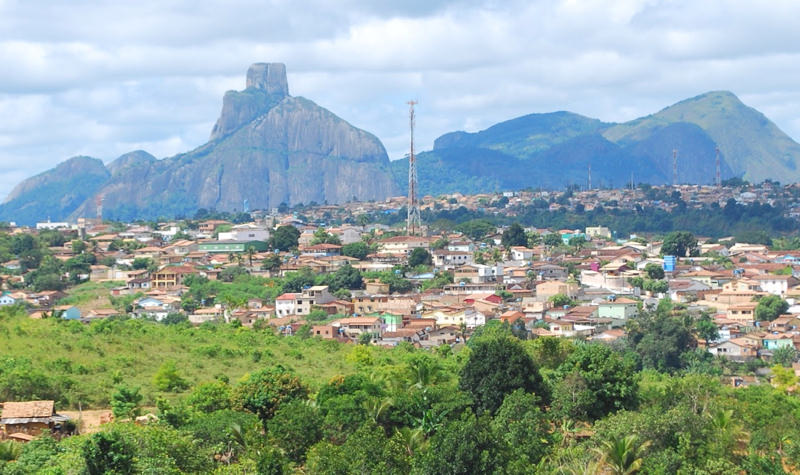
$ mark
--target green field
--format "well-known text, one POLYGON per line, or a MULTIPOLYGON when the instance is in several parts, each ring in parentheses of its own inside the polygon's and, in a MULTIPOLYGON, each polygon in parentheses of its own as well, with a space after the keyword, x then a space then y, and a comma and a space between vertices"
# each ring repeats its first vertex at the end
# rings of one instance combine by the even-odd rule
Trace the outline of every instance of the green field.
MULTIPOLYGON (((38 398, 58 400, 58 408, 76 408, 80 402, 82 408, 106 408, 116 385, 122 383, 141 387, 147 404, 152 404, 158 396, 175 396, 158 392, 152 382, 153 375, 165 361, 174 361, 180 374, 191 385, 216 379, 226 379, 234 383, 247 373, 268 365, 279 364, 291 369, 315 390, 337 374, 348 375, 357 370, 354 358, 347 358, 355 346, 311 338, 274 336, 270 330, 254 330, 226 325, 209 325, 195 328, 182 325, 173 326, 138 320, 105 320, 87 324, 55 320, 34 320, 11 309, 3 309, 0 313, 0 394, 0 400, 31 399, 38 398)), ((373 347, 372 352, 385 363, 390 363, 391 352, 373 347)))

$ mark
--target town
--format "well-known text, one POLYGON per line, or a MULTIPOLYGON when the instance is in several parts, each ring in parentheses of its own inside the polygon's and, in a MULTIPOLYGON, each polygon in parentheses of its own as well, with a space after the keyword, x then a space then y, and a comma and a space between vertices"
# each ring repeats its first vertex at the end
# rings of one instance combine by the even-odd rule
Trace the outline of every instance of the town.
MULTIPOLYGON (((644 309, 654 309, 664 299, 696 318, 708 316, 718 329, 713 339, 700 339, 712 354, 735 360, 770 359, 773 349, 800 344, 800 334, 793 335, 800 309, 793 304, 800 293, 800 251, 772 249, 761 242, 738 242, 732 237, 714 239, 690 236, 680 247, 643 236, 622 236, 605 226, 591 226, 581 229, 538 229, 517 224, 467 231, 410 236, 401 227, 369 222, 365 218, 402 209, 405 197, 382 202, 303 206, 302 216, 286 208, 248 215, 253 221, 236 223, 222 219, 176 220, 144 224, 107 223, 99 219, 79 219, 77 223, 39 222, 34 229, 8 226, 10 238, 32 247, 4 262, 2 305, 23 304, 32 318, 54 316, 86 322, 122 314, 159 321, 184 318, 192 324, 239 321, 244 326, 269 325, 285 336, 304 331, 323 338, 393 346, 403 341, 424 347, 464 342, 476 328, 495 321, 517 327, 531 337, 547 335, 609 342, 625 335, 626 322, 644 309), (251 294, 225 292, 242 274, 257 279, 263 289, 251 294), (71 289, 99 285, 109 294, 83 303, 69 295, 71 289), (781 299, 780 314, 759 314, 771 299, 758 303, 765 295, 781 299), (36 234, 57 244, 34 250, 36 234)), ((613 202, 621 207, 650 206, 642 189, 582 191, 563 201, 564 192, 503 192, 495 195, 424 197, 423 210, 462 207, 472 211, 499 201, 502 213, 514 220, 515 204, 552 197, 551 211, 563 206, 590 208, 613 202)), ((782 188, 769 182, 750 191, 700 186, 673 187, 688 203, 741 202, 791 200, 796 186, 782 188)), ((793 205, 787 205, 787 217, 797 217, 793 205)), ((655 202, 671 212, 674 203, 655 202)))
MULTIPOLYGON (((221 212, 201 209, 193 218, 127 223, 80 217, 75 223, 43 221, 30 228, 3 222, 0 247, 3 271, 0 319, 13 323, 18 336, 31 334, 12 319, 58 324, 52 331, 81 335, 80 346, 100 357, 91 369, 62 357, 46 362, 48 368, 67 368, 47 379, 26 384, 13 381, 32 364, 25 356, 0 361, 0 392, 9 397, 0 416, 0 437, 8 444, 93 433, 131 421, 142 427, 189 429, 174 417, 202 418, 198 395, 215 390, 213 411, 232 407, 256 413, 271 438, 282 432, 274 421, 240 398, 250 381, 287 371, 282 365, 251 374, 248 369, 275 355, 273 337, 288 342, 281 358, 301 360, 324 350, 328 355, 296 370, 319 388, 318 398, 342 381, 329 375, 356 370, 357 379, 379 354, 385 367, 411 371, 410 387, 395 394, 427 394, 428 389, 447 386, 452 379, 428 380, 427 372, 461 367, 459 389, 469 392, 469 368, 478 364, 479 347, 509 340, 528 342, 543 371, 557 371, 590 354, 617 368, 594 383, 580 372, 548 382, 551 388, 532 390, 552 398, 549 417, 569 417, 571 430, 541 429, 543 440, 562 440, 565 448, 591 440, 603 417, 623 416, 647 396, 629 396, 633 386, 651 387, 668 373, 689 380, 697 373, 732 390, 766 387, 783 394, 793 392, 800 378, 800 244, 791 233, 774 233, 775 228, 739 229, 734 236, 705 236, 686 231, 627 233, 600 224, 571 229, 520 224, 529 205, 553 216, 604 216, 613 210, 657 209, 678 219, 691 208, 729 214, 731 224, 766 205, 778 227, 797 227, 796 187, 769 182, 758 185, 636 187, 619 190, 524 191, 477 195, 452 194, 420 199, 424 219, 416 235, 407 232, 405 197, 378 202, 351 202, 340 206, 312 204, 263 211, 221 212), (149 363, 148 347, 134 339, 153 378, 145 395, 125 379, 140 381, 139 370, 114 370, 111 400, 97 388, 72 390, 69 374, 104 373, 107 364, 133 365, 135 360, 121 353, 106 361, 105 339, 117 346, 142 328, 118 325, 138 321, 169 330, 169 344, 192 350, 194 382, 184 377, 191 371, 168 360, 149 363), (213 383, 204 364, 228 366, 238 357, 234 374, 246 377, 233 386, 225 373, 217 372, 213 383), (231 345, 190 346, 217 332, 231 345), (616 351, 634 351, 643 370, 638 374, 616 351), (194 385, 186 410, 175 397, 194 385), (618 385, 607 395, 597 386, 611 381, 618 385), (576 398, 573 391, 590 391, 591 399, 576 398), (249 334, 267 337, 256 345, 249 334)), ((284 444, 281 454, 268 456, 318 469, 328 463, 314 458, 325 442, 293 449, 298 435, 293 433, 273 443, 284 444)), ((306 427, 314 441, 336 437, 341 426, 306 427)), ((214 464, 248 452, 243 448, 215 449, 214 464)), ((494 366, 475 383, 479 389, 493 379, 494 366)), ((221 432, 228 435, 227 421, 241 413, 226 413, 221 432)), ((364 418, 377 399, 356 410, 364 418)), ((253 428, 250 437, 262 441, 262 429, 253 428)), ((71 342, 56 343, 72 351, 71 342)))

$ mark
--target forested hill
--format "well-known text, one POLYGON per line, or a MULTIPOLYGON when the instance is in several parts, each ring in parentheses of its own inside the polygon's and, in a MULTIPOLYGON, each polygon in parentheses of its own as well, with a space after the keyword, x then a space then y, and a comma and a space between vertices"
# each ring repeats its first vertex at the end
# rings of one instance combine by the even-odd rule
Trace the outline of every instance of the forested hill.
MULTIPOLYGON (((532 114, 506 121, 475 133, 453 132, 437 138, 433 150, 417 154, 420 193, 434 195, 453 192, 474 193, 532 188, 560 189, 570 185, 587 186, 589 166, 594 186, 621 187, 629 183, 671 184, 673 180, 672 162, 673 150, 677 152, 679 183, 712 184, 716 174, 716 153, 719 149, 721 178, 741 177, 754 182, 771 179, 787 182, 800 181, 800 146, 760 112, 743 104, 734 94, 724 91, 715 91, 685 100, 654 114, 621 124, 608 123, 567 112, 532 114)), ((403 187, 407 186, 407 158, 391 162, 395 178, 403 187)))

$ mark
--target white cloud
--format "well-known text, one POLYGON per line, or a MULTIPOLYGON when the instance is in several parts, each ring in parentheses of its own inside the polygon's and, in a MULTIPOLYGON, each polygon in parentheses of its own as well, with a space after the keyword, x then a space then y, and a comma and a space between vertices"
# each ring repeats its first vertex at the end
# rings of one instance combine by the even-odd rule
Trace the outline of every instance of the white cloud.
POLYGON ((393 159, 407 153, 407 99, 418 99, 417 136, 420 150, 430 148, 438 135, 457 129, 477 130, 526 113, 568 110, 609 121, 623 121, 654 112, 678 100, 715 89, 729 89, 765 114, 791 135, 800 139, 798 72, 800 46, 795 39, 800 3, 787 0, 764 2, 726 0, 661 2, 656 0, 472 1, 411 2, 347 0, 191 2, 187 0, 130 2, 80 0, 71 2, 0 0, 0 62, 9 73, 0 75, 0 196, 8 193, 17 180, 42 171, 71 156, 85 154, 108 160, 139 147, 161 158, 202 145, 216 119, 225 89, 242 89, 247 65, 261 60, 286 62, 292 94, 306 96, 381 138, 393 159))

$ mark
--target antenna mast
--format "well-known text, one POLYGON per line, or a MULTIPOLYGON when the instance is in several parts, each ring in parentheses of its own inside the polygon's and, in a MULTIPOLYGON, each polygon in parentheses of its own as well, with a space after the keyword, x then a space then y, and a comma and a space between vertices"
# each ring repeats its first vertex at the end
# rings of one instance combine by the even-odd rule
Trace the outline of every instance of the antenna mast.
POLYGON ((717 187, 721 187, 721 171, 720 158, 719 151, 720 153, 719 147, 716 147, 715 151, 716 155, 715 161, 716 169, 716 174, 715 178, 716 184, 717 187))
POLYGON ((418 204, 417 187, 417 179, 416 160, 414 150, 414 133, 415 117, 414 106, 418 103, 412 100, 408 101, 409 107, 410 139, 409 172, 407 218, 407 235, 415 235, 421 226, 421 221, 420 212, 418 204))
POLYGON ((673 171, 673 186, 677 186, 678 185, 678 181, 677 160, 677 155, 678 151, 677 149, 673 149, 673 161, 672 165, 673 171))
POLYGON ((96 218, 99 223, 102 223, 103 206, 104 200, 105 198, 103 193, 99 193, 95 198, 96 210, 96 218))
POLYGON ((589 163, 588 166, 588 190, 591 190, 592 188, 592 182, 591 167, 591 163, 589 163))

